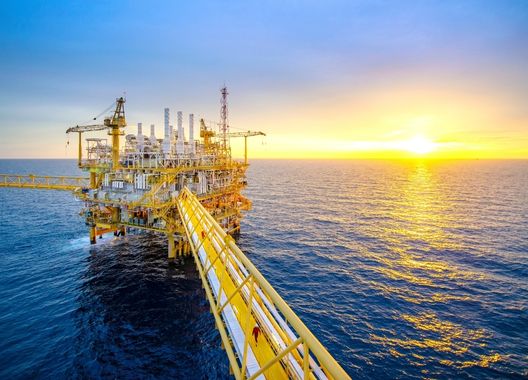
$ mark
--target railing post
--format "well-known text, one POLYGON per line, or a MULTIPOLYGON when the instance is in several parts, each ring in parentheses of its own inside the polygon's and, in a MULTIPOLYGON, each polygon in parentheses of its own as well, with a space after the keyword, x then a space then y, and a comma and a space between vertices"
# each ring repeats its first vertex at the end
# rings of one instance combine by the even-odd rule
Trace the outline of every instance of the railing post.
POLYGON ((244 279, 244 280, 233 292, 222 305, 219 305, 218 311, 220 314, 223 310, 230 302, 242 289, 246 284, 252 277, 251 273, 250 275, 244 279))
POLYGON ((303 368, 304 380, 308 380, 310 372, 309 371, 309 349, 308 345, 306 341, 303 341, 303 368))
MULTIPOLYGON (((197 251, 204 245, 205 241, 205 239, 200 239, 200 244, 196 247, 197 251)), ((212 226, 208 228, 206 232, 206 236, 210 236, 209 235, 212 231, 214 227, 215 226, 212 226)), ((192 233, 191 231, 191 236, 196 231, 196 227, 195 230, 194 229, 192 233)), ((224 250, 223 249, 220 253, 220 254, 224 252, 224 250)), ((199 222, 201 223, 201 220, 204 218, 201 218, 199 222)), ((210 241, 212 240, 210 239, 209 239, 210 241)))
MULTIPOLYGON (((225 276, 227 273, 227 267, 224 265, 222 265, 223 269, 220 276, 219 283, 219 288, 216 305, 214 305, 219 313, 220 313, 219 309, 221 304, 221 298, 224 286, 224 280, 225 276)), ((208 260, 211 261, 209 255, 207 255, 208 260)))
POLYGON ((245 379, 246 377, 247 357, 248 347, 251 331, 250 320, 253 300, 254 290, 254 280, 251 276, 250 283, 250 295, 249 299, 246 319, 245 332, 245 336, 243 352, 242 368, 241 369, 242 378, 245 379))
POLYGON ((302 338, 300 337, 278 354, 271 360, 263 366, 247 380, 251 380, 255 379, 267 370, 273 365, 279 361, 289 353, 297 346, 302 342, 302 338))

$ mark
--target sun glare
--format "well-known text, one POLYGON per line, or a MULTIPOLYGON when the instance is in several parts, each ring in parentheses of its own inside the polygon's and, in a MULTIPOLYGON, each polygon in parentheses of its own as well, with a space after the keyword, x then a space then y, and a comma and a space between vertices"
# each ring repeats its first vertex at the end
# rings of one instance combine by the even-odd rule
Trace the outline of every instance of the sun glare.
POLYGON ((429 153, 435 150, 436 144, 422 135, 418 135, 408 140, 403 142, 403 149, 409 152, 419 155, 424 155, 429 153))

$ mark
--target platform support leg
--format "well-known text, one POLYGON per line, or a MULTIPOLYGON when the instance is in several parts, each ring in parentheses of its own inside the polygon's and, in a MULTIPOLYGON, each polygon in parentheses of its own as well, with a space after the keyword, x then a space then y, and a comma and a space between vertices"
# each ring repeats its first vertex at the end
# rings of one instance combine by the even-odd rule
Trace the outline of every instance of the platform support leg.
POLYGON ((90 244, 96 244, 96 228, 94 227, 90 227, 90 244))
POLYGON ((172 233, 168 233, 170 234, 167 234, 168 240, 168 259, 172 260, 175 259, 176 255, 176 251, 174 239, 174 235, 172 233))
POLYGON ((91 189, 95 189, 97 185, 96 173, 94 172, 90 172, 90 187, 91 189))

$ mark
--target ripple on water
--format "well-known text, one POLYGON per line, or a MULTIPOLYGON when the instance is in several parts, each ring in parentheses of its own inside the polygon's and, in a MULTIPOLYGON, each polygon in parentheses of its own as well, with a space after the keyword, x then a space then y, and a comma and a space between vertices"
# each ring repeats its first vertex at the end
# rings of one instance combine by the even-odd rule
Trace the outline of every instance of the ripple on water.
POLYGON ((527 374, 526 356, 528 323, 515 310, 527 311, 528 287, 523 275, 528 267, 526 244, 528 240, 526 190, 517 184, 528 174, 527 162, 336 162, 254 162, 250 172, 248 197, 259 197, 260 205, 247 215, 240 244, 303 318, 355 378, 410 378, 437 377, 516 378, 527 374), (280 178, 261 172, 281 172, 280 178), (272 228, 263 228, 271 220, 272 228))
MULTIPOLYGON (((243 221, 239 245, 354 379, 389 378, 525 378, 528 374, 528 256, 528 165, 526 161, 272 161, 255 161, 249 171, 247 194, 254 206, 243 221)), ((85 227, 77 213, 81 205, 67 193, 24 191, 0 189, 0 346, 0 378, 229 378, 228 364, 192 262, 169 266, 165 260, 165 240, 146 233, 122 239, 105 238, 92 248, 87 243, 85 227)), ((0 161, 0 172, 20 172, 28 165, 35 171, 69 175, 74 161, 41 162, 0 161)))

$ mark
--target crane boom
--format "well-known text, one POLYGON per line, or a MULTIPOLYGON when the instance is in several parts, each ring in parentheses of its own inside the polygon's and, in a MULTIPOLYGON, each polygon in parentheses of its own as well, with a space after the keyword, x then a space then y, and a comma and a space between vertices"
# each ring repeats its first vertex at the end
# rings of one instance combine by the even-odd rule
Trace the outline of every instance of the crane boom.
POLYGON ((66 131, 67 134, 74 132, 79 133, 78 154, 78 166, 82 167, 82 133, 87 132, 99 131, 102 130, 109 129, 108 133, 112 138, 112 164, 114 169, 119 168, 119 137, 125 133, 120 130, 126 126, 126 121, 125 117, 124 104, 126 100, 122 97, 116 99, 115 103, 116 107, 112 117, 108 117, 104 119, 104 124, 82 125, 68 128, 66 131))
POLYGON ((247 153, 247 138, 249 137, 262 135, 260 136, 266 136, 266 134, 260 131, 243 131, 241 132, 230 132, 226 134, 226 136, 231 137, 244 137, 244 164, 246 165, 248 164, 247 153))
POLYGON ((242 132, 233 132, 227 133, 227 136, 230 137, 248 137, 262 135, 262 136, 266 136, 266 134, 260 131, 244 131, 242 132))
POLYGON ((78 126, 68 128, 66 131, 67 135, 69 133, 77 132, 81 133, 86 132, 97 131, 106 129, 110 128, 109 126, 101 124, 95 124, 93 125, 81 125, 83 126, 76 125, 78 126))
POLYGON ((66 134, 73 133, 78 133, 78 166, 81 167, 82 165, 82 133, 87 132, 98 131, 110 128, 109 126, 101 124, 95 124, 93 125, 83 125, 79 126, 71 127, 66 130, 66 134))

